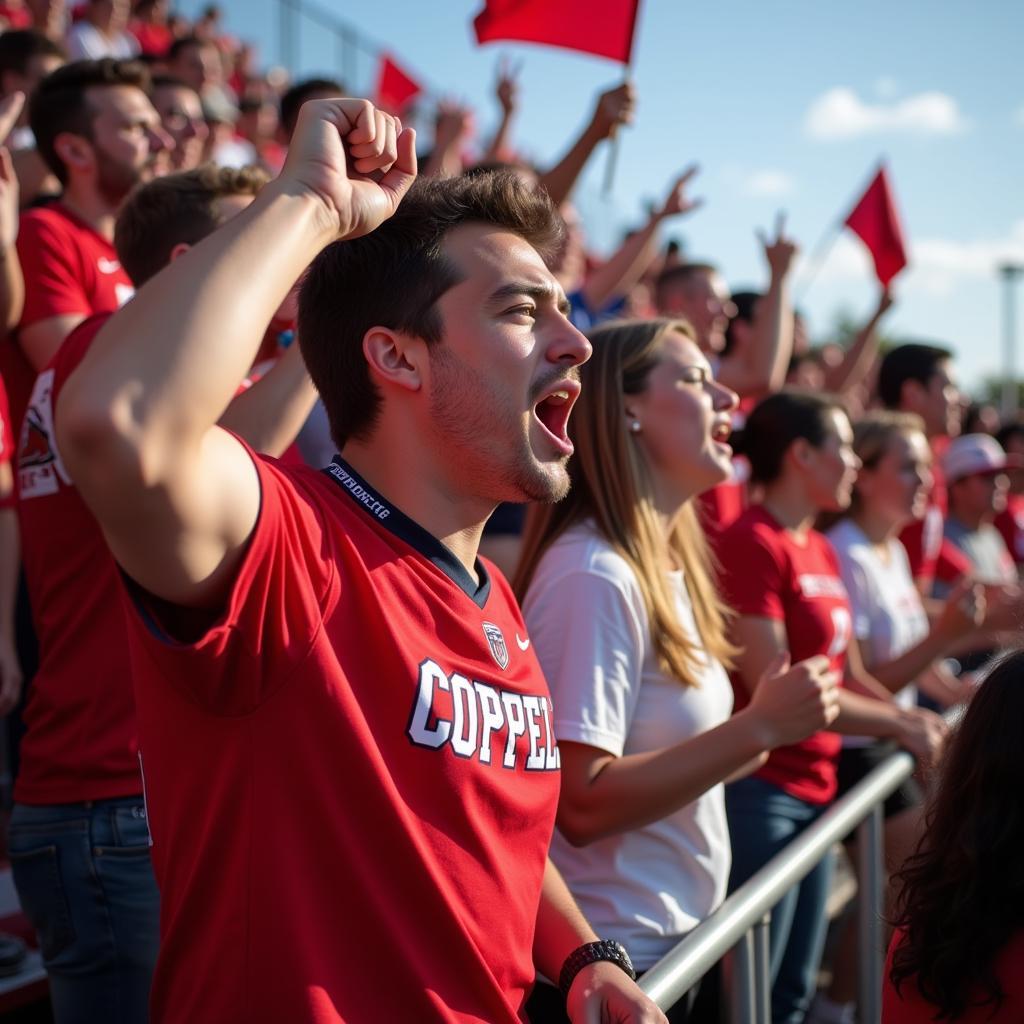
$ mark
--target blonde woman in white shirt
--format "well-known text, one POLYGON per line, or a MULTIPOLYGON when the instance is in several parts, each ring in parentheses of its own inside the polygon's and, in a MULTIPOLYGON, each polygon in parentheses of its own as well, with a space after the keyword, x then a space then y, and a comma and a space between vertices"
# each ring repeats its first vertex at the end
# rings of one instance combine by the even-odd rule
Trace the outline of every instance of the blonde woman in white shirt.
MULTIPOLYGON (((590 332, 595 354, 581 369, 583 389, 572 418, 571 494, 560 504, 531 510, 515 584, 532 641, 551 688, 562 769, 562 788, 552 856, 599 935, 623 943, 640 972, 650 967, 724 899, 731 860, 721 783, 756 768, 773 747, 796 741, 828 725, 836 715, 835 680, 824 657, 791 667, 779 662, 758 688, 750 706, 731 718, 733 697, 726 669, 735 653, 724 633, 729 614, 717 593, 711 557, 691 499, 729 478, 732 452, 727 442, 736 395, 717 383, 686 322, 662 320, 608 324, 590 332)), ((540 983, 529 1007, 533 1024, 564 1020, 557 991, 540 983)), ((672 1022, 688 1020, 693 994, 667 1015, 672 1022)))

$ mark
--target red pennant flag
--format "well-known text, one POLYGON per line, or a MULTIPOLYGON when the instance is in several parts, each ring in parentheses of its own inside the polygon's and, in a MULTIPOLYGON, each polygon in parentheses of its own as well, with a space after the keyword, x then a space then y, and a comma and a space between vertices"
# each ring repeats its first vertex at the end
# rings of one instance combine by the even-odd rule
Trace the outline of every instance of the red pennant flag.
POLYGON ((903 233, 886 170, 883 166, 845 221, 846 225, 860 237, 872 256, 879 281, 885 287, 908 263, 903 233))
POLYGON ((420 85, 386 53, 381 53, 375 103, 383 109, 396 114, 401 114, 410 101, 423 91, 420 85))
POLYGON ((485 7, 473 21, 478 42, 483 43, 498 40, 515 40, 540 43, 595 54, 628 64, 630 60, 639 0, 485 0, 485 7))

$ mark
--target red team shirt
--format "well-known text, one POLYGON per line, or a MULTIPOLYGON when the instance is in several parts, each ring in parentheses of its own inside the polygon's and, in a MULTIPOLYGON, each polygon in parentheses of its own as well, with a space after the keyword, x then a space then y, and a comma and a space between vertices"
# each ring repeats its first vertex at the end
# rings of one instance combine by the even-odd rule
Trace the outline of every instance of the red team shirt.
MULTIPOLYGON (((853 630, 850 603, 841 579, 837 557, 826 537, 814 530, 809 531, 803 546, 761 506, 751 506, 724 534, 717 550, 722 564, 723 585, 727 601, 739 614, 773 619, 784 624, 792 664, 816 655, 828 654, 832 667, 842 679, 847 647, 853 630)), ((813 804, 827 804, 836 793, 836 761, 842 744, 840 735, 822 730, 800 743, 775 749, 756 775, 797 798, 813 804)), ((737 711, 750 702, 745 686, 735 675, 733 679, 737 711)))
POLYGON ((14 791, 16 801, 28 804, 56 804, 141 794, 134 707, 117 568, 95 519, 80 498, 63 465, 53 434, 53 407, 64 382, 84 356, 108 313, 89 319, 73 332, 37 380, 22 427, 18 453, 19 513, 23 562, 40 650, 40 665, 30 688, 24 716, 27 732, 21 744, 21 764, 14 791))
MULTIPOLYGON (((113 245, 59 202, 26 211, 20 219, 17 249, 25 280, 25 303, 20 329, 60 315, 77 315, 84 318, 96 313, 115 310, 133 294, 131 280, 121 266, 113 245)), ((13 422, 20 424, 37 374, 13 336, 0 345, 0 367, 8 387, 13 422)))
POLYGON ((558 792, 558 752, 552 735, 549 693, 509 586, 496 571, 478 587, 448 550, 338 461, 324 472, 255 458, 262 491, 261 513, 222 618, 192 643, 175 643, 162 631, 160 603, 134 592, 129 624, 154 864, 162 898, 161 947, 151 999, 154 1024, 217 1022, 519 1021, 534 974, 531 947, 558 792))
MULTIPOLYGON (((993 1004, 970 1006, 963 1015, 955 1018, 956 1024, 1020 1024, 1024 1019, 1024 930, 1019 930, 1012 935, 992 963, 992 971, 1002 990, 1004 998, 997 1011, 993 1004)), ((882 1024, 934 1024, 938 1008, 920 994, 915 975, 903 981, 898 992, 890 979, 894 953, 903 938, 903 930, 896 930, 890 944, 883 977, 882 1006, 882 1024)), ((984 993, 979 992, 974 998, 984 999, 984 993)))

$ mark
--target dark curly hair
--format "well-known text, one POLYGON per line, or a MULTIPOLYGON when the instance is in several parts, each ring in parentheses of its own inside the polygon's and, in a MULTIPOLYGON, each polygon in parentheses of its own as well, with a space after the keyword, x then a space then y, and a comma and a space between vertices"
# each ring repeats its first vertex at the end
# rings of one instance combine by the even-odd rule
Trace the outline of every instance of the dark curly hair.
POLYGON ((993 969, 998 953, 1024 924, 1024 810, 1020 787, 1024 772, 1024 649, 1018 649, 996 664, 978 689, 950 743, 928 812, 926 829, 916 849, 896 878, 902 885, 893 923, 904 935, 893 955, 890 978, 898 993, 903 984, 916 984, 921 995, 937 1008, 936 1020, 958 1019, 968 1008, 991 1006, 994 1014, 1005 996, 993 969))

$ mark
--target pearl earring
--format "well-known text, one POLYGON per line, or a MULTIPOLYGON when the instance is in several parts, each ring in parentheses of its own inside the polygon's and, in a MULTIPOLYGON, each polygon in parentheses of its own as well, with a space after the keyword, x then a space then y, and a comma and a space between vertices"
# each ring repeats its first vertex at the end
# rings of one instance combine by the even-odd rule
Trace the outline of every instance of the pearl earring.
POLYGON ((641 432, 641 425, 638 419, 634 419, 629 423, 629 428, 630 432, 635 434, 641 432))

